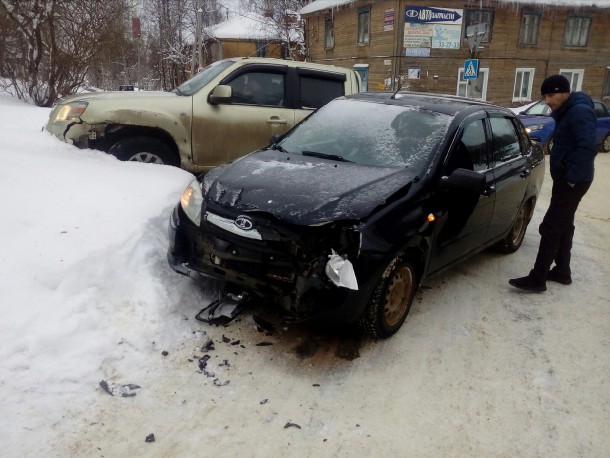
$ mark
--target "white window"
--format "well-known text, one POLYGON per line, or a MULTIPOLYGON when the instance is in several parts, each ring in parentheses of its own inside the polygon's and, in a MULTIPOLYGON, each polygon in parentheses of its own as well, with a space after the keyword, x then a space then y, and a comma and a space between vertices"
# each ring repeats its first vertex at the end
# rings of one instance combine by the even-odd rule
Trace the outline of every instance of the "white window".
POLYGON ((489 68, 480 68, 479 70, 477 79, 464 80, 464 68, 460 66, 458 73, 458 81, 456 95, 482 100, 486 100, 486 96, 489 68))
POLYGON ((570 82, 570 88, 572 92, 582 90, 582 82, 584 75, 584 69, 560 69, 559 73, 567 78, 570 82))
POLYGON ((526 102, 531 101, 532 88, 534 76, 535 68, 516 68, 512 102, 526 102))
POLYGON ((370 6, 365 8, 360 8, 358 11, 358 44, 368 44, 370 39, 370 6))

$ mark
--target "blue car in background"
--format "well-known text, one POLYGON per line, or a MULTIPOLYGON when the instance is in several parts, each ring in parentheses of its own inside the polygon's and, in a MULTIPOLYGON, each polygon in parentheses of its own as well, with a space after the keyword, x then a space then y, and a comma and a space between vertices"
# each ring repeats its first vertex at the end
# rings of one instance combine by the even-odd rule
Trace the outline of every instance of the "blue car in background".
MULTIPOLYGON (((538 141, 541 145, 545 154, 549 154, 550 150, 552 146, 555 123, 554 119, 550 116, 551 111, 548 105, 541 100, 518 114, 521 121, 526 128, 528 135, 534 140, 538 141)), ((594 100, 594 107, 597 120, 597 127, 596 140, 600 151, 605 152, 610 152, 610 107, 603 102, 598 100, 594 100)))

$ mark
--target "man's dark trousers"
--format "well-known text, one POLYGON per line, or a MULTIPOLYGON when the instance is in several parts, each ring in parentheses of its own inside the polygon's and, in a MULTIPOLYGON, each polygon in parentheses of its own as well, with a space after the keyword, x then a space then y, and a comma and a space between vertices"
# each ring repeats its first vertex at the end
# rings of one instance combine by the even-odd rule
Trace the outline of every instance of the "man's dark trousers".
POLYGON ((570 275, 570 262, 572 242, 574 231, 574 223, 575 213, 582 198, 589 189, 591 182, 583 182, 577 183, 572 187, 564 178, 553 182, 551 201, 548 209, 539 228, 541 239, 538 253, 532 274, 537 279, 545 282, 549 270, 554 260, 557 267, 563 274, 570 275))

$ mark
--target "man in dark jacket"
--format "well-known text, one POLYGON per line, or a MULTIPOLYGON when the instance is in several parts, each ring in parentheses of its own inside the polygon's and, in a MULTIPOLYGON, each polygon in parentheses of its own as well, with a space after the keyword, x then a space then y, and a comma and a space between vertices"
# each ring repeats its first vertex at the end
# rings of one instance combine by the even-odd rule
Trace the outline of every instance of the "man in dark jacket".
POLYGON ((509 280, 510 285, 526 291, 539 292, 546 291, 546 280, 553 281, 567 285, 572 282, 570 264, 572 241, 574 233, 574 216, 580 201, 591 185, 594 174, 594 159, 597 153, 596 146, 596 119, 593 102, 589 96, 582 92, 570 92, 570 83, 563 75, 552 75, 545 79, 541 87, 541 92, 545 102, 552 110, 551 115, 556 122, 553 137, 553 146, 550 153, 550 169, 553 185, 550 205, 539 228, 541 236, 539 250, 534 266, 528 276, 509 280), (556 265, 549 271, 554 261, 556 265))

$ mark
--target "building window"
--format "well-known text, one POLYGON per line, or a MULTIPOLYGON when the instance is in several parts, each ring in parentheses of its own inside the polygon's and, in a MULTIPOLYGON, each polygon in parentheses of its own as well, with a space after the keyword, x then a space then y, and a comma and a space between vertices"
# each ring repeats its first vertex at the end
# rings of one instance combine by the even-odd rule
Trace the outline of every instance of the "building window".
POLYGON ((358 44, 369 44, 370 38, 370 7, 365 8, 360 8, 358 11, 358 44))
POLYGON ((326 18, 325 21, 325 48, 333 48, 334 46, 334 24, 332 18, 326 18))
POLYGON ((479 68, 478 77, 475 79, 464 80, 464 69, 462 66, 458 72, 458 81, 456 95, 466 97, 477 99, 486 100, 486 94, 489 68, 479 68))
POLYGON ((523 11, 519 41, 520 45, 525 46, 534 46, 538 44, 541 19, 541 13, 538 11, 523 11))
POLYGON ((589 35, 590 34, 592 18, 587 16, 570 15, 566 22, 564 37, 564 46, 569 47, 587 47, 589 35))
POLYGON ((512 102, 522 102, 531 101, 531 97, 533 81, 535 69, 533 68, 516 68, 512 102))
POLYGON ((269 43, 262 41, 255 41, 256 52, 256 56, 259 57, 266 57, 266 55, 267 47, 269 43))
POLYGON ((570 88, 572 92, 582 90, 582 82, 584 75, 584 69, 560 69, 560 74, 564 76, 569 80, 570 84, 570 88))
POLYGON ((491 41, 491 33, 493 21, 494 11, 490 9, 480 9, 476 10, 464 10, 464 32, 463 32, 465 39, 467 36, 467 27, 485 23, 487 24, 486 31, 481 41, 487 43, 491 41))

